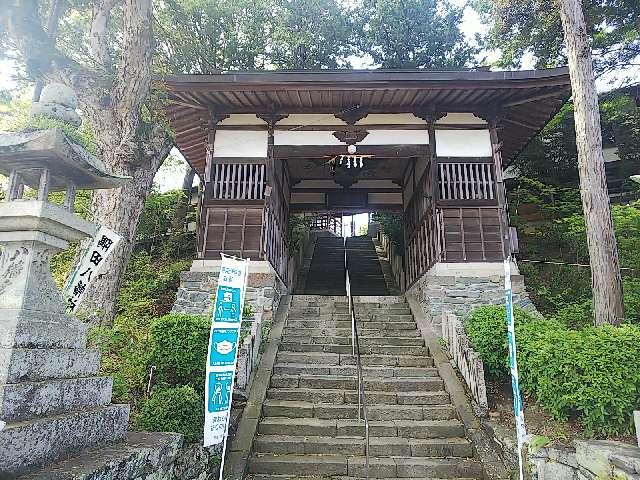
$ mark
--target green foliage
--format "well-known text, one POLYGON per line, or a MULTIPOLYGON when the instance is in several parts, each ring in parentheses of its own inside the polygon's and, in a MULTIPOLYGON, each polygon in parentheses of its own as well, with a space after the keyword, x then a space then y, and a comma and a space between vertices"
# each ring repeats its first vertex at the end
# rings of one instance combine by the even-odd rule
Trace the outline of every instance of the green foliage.
MULTIPOLYGON (((481 12, 487 24, 491 25, 487 47, 499 49, 502 54, 499 65, 505 67, 519 66, 526 53, 533 53, 538 68, 566 65, 566 52, 561 41, 563 34, 557 3, 545 0, 473 0, 474 7, 481 12)), ((584 0, 582 4, 587 24, 587 31, 591 40, 596 73, 602 73, 617 68, 623 68, 635 64, 640 44, 637 21, 640 16, 640 3, 634 0, 584 0)))
MULTIPOLYGON (((533 395, 557 420, 566 421, 571 419, 580 421, 587 436, 603 436, 630 433, 632 426, 632 412, 640 403, 640 327, 628 325, 620 327, 594 327, 581 323, 581 315, 587 313, 588 304, 572 309, 567 308, 550 320, 540 319, 516 312, 516 336, 521 385, 524 391, 533 395)), ((465 321, 465 327, 474 348, 483 360, 487 375, 505 378, 509 375, 508 362, 508 349, 503 307, 483 307, 474 311, 465 321)))
MULTIPOLYGON (((181 202, 185 201, 185 194, 180 190, 174 190, 163 193, 154 191, 149 195, 145 203, 136 232, 136 248, 167 259, 174 258, 192 257, 194 253, 195 234, 191 232, 185 232, 181 229, 177 231, 172 231, 172 224, 181 202)), ((188 214, 194 214, 192 207, 188 214)))
POLYGON ((289 255, 292 257, 296 256, 305 246, 304 244, 308 236, 312 221, 313 221, 312 217, 307 217, 295 214, 291 214, 289 218, 288 233, 289 255))
POLYGON ((187 385, 178 387, 162 388, 154 388, 149 398, 144 403, 137 418, 137 424, 143 429, 149 431, 177 432, 182 434, 187 442, 198 442, 202 436, 204 421, 204 403, 202 394, 187 385))
POLYGON ((556 329, 547 331, 531 344, 525 334, 518 335, 522 350, 528 353, 525 360, 518 359, 521 370, 526 372, 526 377, 533 380, 524 385, 555 418, 561 420, 577 419, 581 421, 586 435, 611 435, 632 432, 632 412, 640 403, 640 328, 634 326, 604 327, 587 327, 581 330, 556 329))
MULTIPOLYGON (((501 306, 486 306, 474 310, 464 321, 466 331, 475 351, 479 354, 483 361, 486 375, 493 377, 501 377, 509 374, 506 316, 505 308, 501 306)), ((516 322, 524 322, 534 319, 531 315, 521 309, 515 308, 514 313, 516 322)))
POLYGON ((447 1, 425 0, 363 0, 356 11, 356 17, 359 24, 358 31, 362 33, 358 40, 362 53, 371 55, 375 64, 383 68, 462 68, 472 61, 475 50, 469 46, 459 28, 464 8, 458 8, 447 1))
POLYGON ((568 329, 579 330, 585 327, 592 326, 594 323, 594 318, 592 302, 589 300, 581 303, 568 304, 557 311, 551 318, 553 320, 563 325, 568 329))
POLYGON ((545 315, 552 315, 559 310, 575 303, 582 303, 591 299, 591 281, 589 269, 574 266, 538 264, 534 263, 520 262, 519 268, 525 279, 526 289, 537 309, 545 315))
POLYGON ((162 65, 168 70, 183 73, 215 73, 220 70, 245 70, 270 68, 301 69, 335 68, 348 66, 347 57, 353 52, 351 16, 344 5, 334 0, 229 0, 212 2, 204 0, 193 0, 183 1, 171 0, 158 5, 156 15, 160 28, 157 53, 162 65))
POLYGON ((171 261, 160 258, 154 258, 149 253, 142 251, 133 254, 123 277, 123 281, 118 298, 118 314, 143 318, 148 318, 167 313, 173 302, 173 295, 179 284, 179 276, 181 272, 188 269, 190 265, 190 260, 171 261))
POLYGON ((150 360, 151 364, 156 366, 156 377, 160 383, 173 386, 180 385, 187 385, 199 392, 204 393, 204 388, 206 357, 211 323, 209 319, 203 316, 180 314, 170 314, 152 320, 149 329, 150 347, 151 351, 150 360))
POLYGON ((404 254, 404 236, 402 219, 402 215, 385 212, 374 212, 372 215, 372 220, 380 225, 381 231, 389 237, 395 248, 397 253, 403 256, 404 254))

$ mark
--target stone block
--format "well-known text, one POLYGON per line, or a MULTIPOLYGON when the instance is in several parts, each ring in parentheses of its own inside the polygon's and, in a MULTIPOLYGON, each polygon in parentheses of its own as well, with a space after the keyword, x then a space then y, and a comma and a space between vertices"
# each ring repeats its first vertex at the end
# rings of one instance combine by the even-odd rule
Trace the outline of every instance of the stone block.
POLYGON ((7 309, 0 309, 0 347, 11 348, 84 348, 86 344, 87 325, 68 315, 56 313, 7 309))
POLYGON ((35 471, 22 477, 21 480, 148 480, 152 478, 167 480, 178 478, 182 480, 191 480, 197 478, 194 474, 204 465, 208 464, 208 458, 204 458, 192 452, 195 447, 205 450, 198 446, 181 448, 183 439, 179 434, 140 432, 128 432, 123 443, 102 446, 86 450, 79 455, 35 471), (191 461, 187 462, 188 457, 191 461))
POLYGON ((80 349, 14 349, 0 348, 0 384, 7 383, 16 383, 28 381, 41 381, 51 379, 95 376, 99 370, 100 352, 80 349))
POLYGON ((576 440, 574 443, 576 447, 576 460, 581 469, 588 471, 597 477, 601 476, 604 478, 614 470, 614 465, 619 468, 630 474, 640 474, 640 448, 619 442, 603 440, 599 441, 576 440))
POLYGON ((112 388, 112 377, 88 377, 84 378, 53 380, 40 382, 27 382, 11 384, 0 386, 0 419, 6 422, 24 421, 39 417, 56 415, 80 409, 100 406, 109 404, 111 400, 112 388))
POLYGON ((94 408, 47 418, 7 424, 0 434, 0 475, 15 475, 27 472, 35 467, 55 462, 63 458, 77 454, 84 449, 123 440, 126 432, 129 414, 129 405, 110 405, 104 407, 94 408))

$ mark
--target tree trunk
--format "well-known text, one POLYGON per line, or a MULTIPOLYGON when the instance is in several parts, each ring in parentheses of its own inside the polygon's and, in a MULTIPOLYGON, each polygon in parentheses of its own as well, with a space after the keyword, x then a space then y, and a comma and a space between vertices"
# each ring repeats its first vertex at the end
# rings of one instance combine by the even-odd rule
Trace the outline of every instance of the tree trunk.
POLYGON ((613 225, 607 188, 603 153, 598 99, 592 67, 592 59, 583 12, 580 0, 558 0, 565 38, 574 102, 574 111, 581 194, 586 226, 587 239, 591 268, 595 325, 608 324, 619 324, 623 317, 623 296, 617 246, 613 225))
POLYGON ((80 311, 86 316, 89 323, 108 326, 112 324, 116 311, 117 296, 122 282, 122 278, 128 264, 135 245, 137 228, 144 204, 151 190, 155 174, 173 146, 166 140, 163 146, 155 152, 154 157, 143 160, 144 166, 136 165, 132 167, 132 162, 127 162, 127 171, 119 171, 118 173, 130 176, 134 179, 122 188, 110 190, 98 190, 93 193, 91 210, 94 214, 95 221, 110 228, 123 237, 121 242, 108 260, 107 268, 102 276, 89 287, 80 311))

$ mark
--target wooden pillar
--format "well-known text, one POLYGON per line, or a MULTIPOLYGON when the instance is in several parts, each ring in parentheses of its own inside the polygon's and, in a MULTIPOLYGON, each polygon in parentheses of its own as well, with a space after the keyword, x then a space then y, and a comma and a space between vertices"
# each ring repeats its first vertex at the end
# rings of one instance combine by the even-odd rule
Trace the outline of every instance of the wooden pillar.
POLYGON ((499 124, 499 117, 494 115, 488 118, 491 143, 492 154, 494 165, 495 174, 496 196, 498 203, 498 210, 503 250, 503 255, 506 260, 511 254, 511 246, 509 230, 508 205, 502 167, 502 146, 499 140, 498 134, 499 124))

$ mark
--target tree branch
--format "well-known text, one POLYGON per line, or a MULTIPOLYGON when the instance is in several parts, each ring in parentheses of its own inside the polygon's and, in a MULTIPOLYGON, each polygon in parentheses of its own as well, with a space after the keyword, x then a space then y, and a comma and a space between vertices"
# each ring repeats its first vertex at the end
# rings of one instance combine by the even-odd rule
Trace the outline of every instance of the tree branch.
POLYGON ((108 70, 110 70, 111 63, 111 59, 108 46, 107 29, 110 19, 111 11, 120 0, 95 0, 93 4, 92 13, 92 20, 90 34, 90 48, 92 54, 98 62, 108 70))

